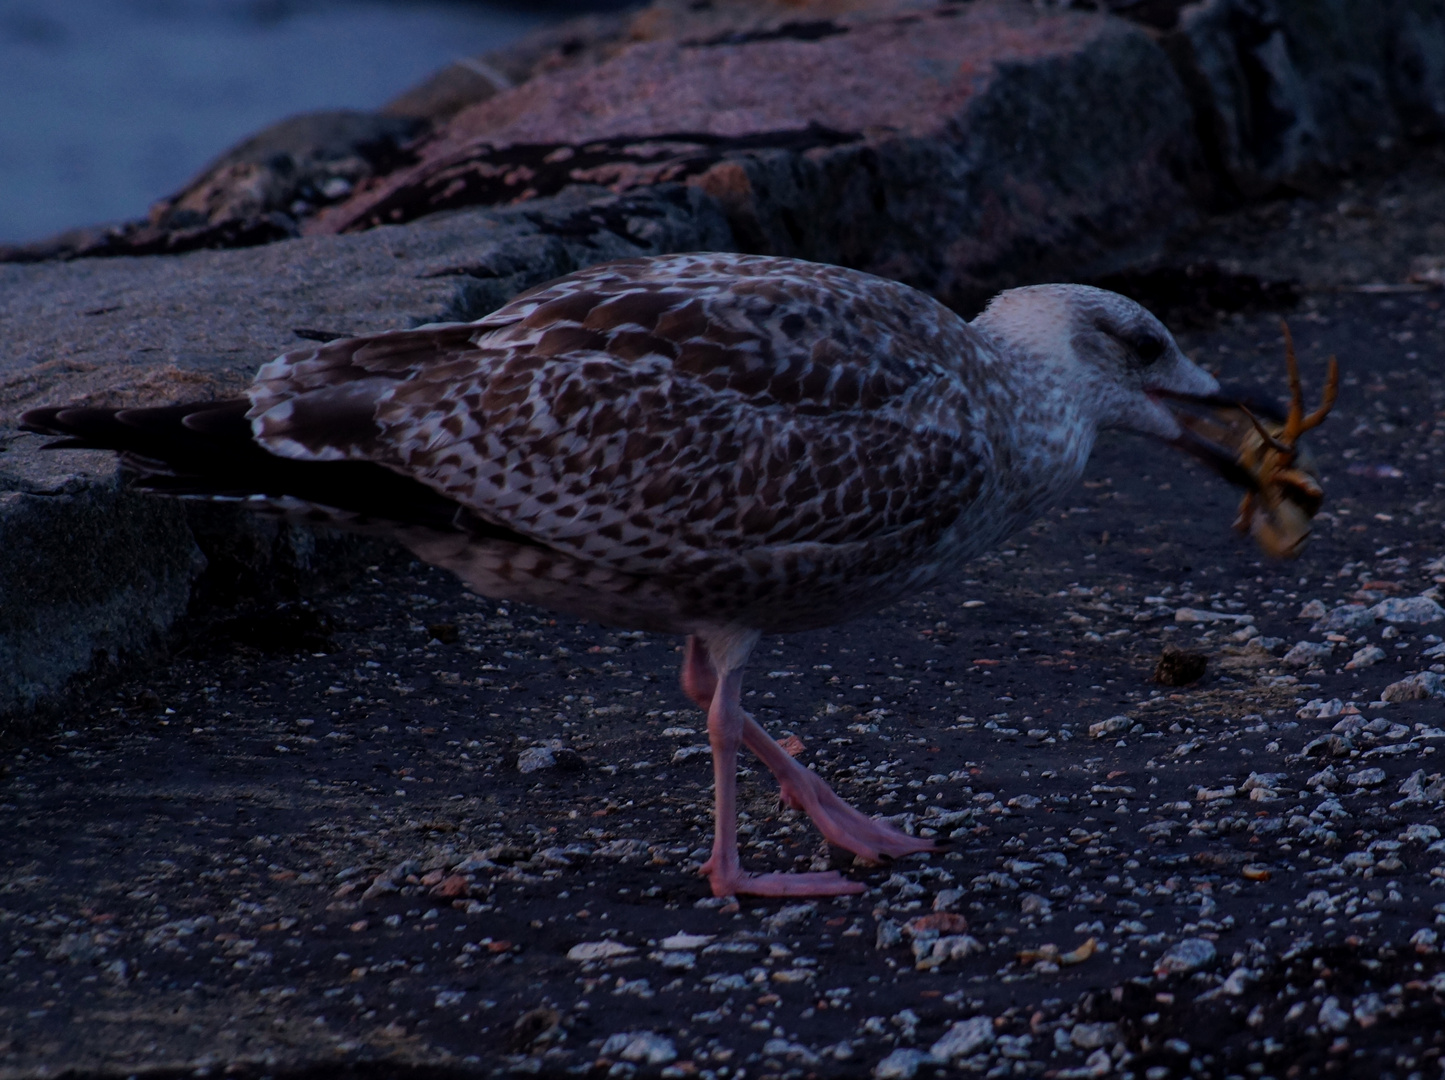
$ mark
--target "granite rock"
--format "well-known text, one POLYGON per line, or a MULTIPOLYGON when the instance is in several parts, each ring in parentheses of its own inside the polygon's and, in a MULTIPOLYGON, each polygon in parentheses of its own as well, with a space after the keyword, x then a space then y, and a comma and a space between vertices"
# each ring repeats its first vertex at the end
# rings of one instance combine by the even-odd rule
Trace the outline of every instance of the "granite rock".
POLYGON ((575 183, 602 182, 617 190, 667 179, 698 182, 727 203, 740 241, 753 250, 806 255, 892 273, 964 306, 996 287, 1052 275, 1110 280, 1192 219, 1195 208, 1316 186, 1326 176, 1387 160, 1445 130, 1445 11, 1436 0, 1168 0, 1102 5, 1086 0, 956 2, 951 0, 657 0, 639 12, 593 15, 542 29, 505 48, 455 61, 372 114, 335 111, 290 118, 241 143, 141 221, 79 229, 39 243, 0 248, 0 262, 260 245, 309 230, 334 231, 405 221, 442 206, 490 205, 551 194, 575 183), (1101 49, 1101 38, 1128 32, 1133 48, 1101 49))
POLYGON ((176 253, 205 248, 234 248, 263 244, 298 235, 298 220, 314 212, 317 207, 347 197, 361 181, 389 172, 408 158, 404 146, 426 127, 421 119, 344 110, 305 113, 282 120, 249 137, 213 161, 177 193, 154 204, 146 220, 73 230, 37 243, 0 247, 0 262, 26 262, 60 258, 176 253))
POLYGON ((1432 0, 1203 0, 1180 10, 1177 28, 1164 40, 1197 110, 1203 145, 1223 189, 1235 197, 1257 198, 1287 187, 1311 186, 1326 174, 1367 163, 1399 147, 1403 141, 1436 138, 1445 126, 1445 8, 1432 0))
POLYGON ((502 48, 454 61, 387 103, 380 111, 387 115, 422 119, 431 124, 441 124, 468 106, 487 100, 541 73, 576 66, 587 66, 600 62, 639 34, 633 13, 613 12, 582 16, 557 25, 545 26, 502 48))
POLYGON ((309 221, 309 233, 345 233, 467 204, 514 202, 589 182, 625 189, 667 180, 685 180, 721 202, 742 248, 849 264, 907 282, 965 308, 1006 285, 1105 266, 1119 250, 1190 217, 1192 175, 1199 161, 1188 100, 1163 51, 1143 31, 1120 20, 1082 12, 1041 10, 1002 0, 963 5, 877 0, 826 18, 763 23, 747 31, 632 42, 599 63, 548 72, 462 111, 417 150, 418 160, 309 221))
MULTIPOLYGON (((83 474, 51 469, 22 477, 0 471, 0 617, 0 717, 28 715, 57 696, 77 676, 97 674, 127 658, 151 652, 188 605, 191 583, 205 567, 205 560, 186 527, 183 506, 127 494, 110 477, 92 482, 83 474)), ((109 468, 92 453, 87 464, 97 475, 109 468)), ((0 469, 9 463, 0 455, 0 469)))
POLYGON ((699 192, 675 184, 619 196, 580 191, 513 209, 465 211, 355 236, 301 238, 254 248, 138 258, 0 266, 0 317, 7 330, 7 349, 0 361, 0 598, 0 727, 14 724, 62 694, 73 679, 149 653, 200 592, 264 594, 264 583, 336 567, 373 550, 360 542, 316 535, 226 507, 192 506, 125 493, 112 454, 43 452, 44 439, 14 431, 15 418, 27 407, 58 403, 143 404, 237 393, 259 364, 308 337, 368 332, 435 321, 475 319, 534 283, 607 259, 667 251, 729 248, 732 239, 720 212, 699 192))

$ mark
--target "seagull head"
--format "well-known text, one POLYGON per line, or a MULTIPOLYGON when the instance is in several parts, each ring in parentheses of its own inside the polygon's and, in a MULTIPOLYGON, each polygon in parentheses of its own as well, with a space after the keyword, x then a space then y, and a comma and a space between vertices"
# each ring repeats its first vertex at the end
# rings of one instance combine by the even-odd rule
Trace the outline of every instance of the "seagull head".
POLYGON ((1045 371, 1058 390, 1071 396, 1099 428, 1124 428, 1173 442, 1185 434, 1176 412, 1186 402, 1214 400, 1221 389, 1213 377, 1186 357, 1164 325, 1141 305, 1117 293, 1085 285, 1049 284, 1007 290, 994 298, 973 325, 1001 343, 1010 354, 1045 371))

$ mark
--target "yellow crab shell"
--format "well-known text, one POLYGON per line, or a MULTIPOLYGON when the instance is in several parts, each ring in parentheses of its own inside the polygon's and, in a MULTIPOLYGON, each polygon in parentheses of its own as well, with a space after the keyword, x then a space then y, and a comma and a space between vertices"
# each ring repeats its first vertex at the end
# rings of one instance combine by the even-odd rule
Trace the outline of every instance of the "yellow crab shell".
MULTIPOLYGON (((1258 486, 1243 495, 1235 525, 1239 531, 1248 533, 1265 553, 1275 558, 1295 558, 1300 555, 1312 531, 1311 522, 1322 506, 1324 498, 1319 471, 1313 455, 1297 446, 1287 454, 1267 444, 1252 425, 1239 450, 1239 465, 1255 478, 1258 486)), ((1282 427, 1270 433, 1279 435, 1282 427)))
POLYGON ((1299 446, 1301 436, 1321 423, 1332 409, 1338 392, 1339 372, 1337 360, 1331 356, 1321 406, 1307 416, 1304 412, 1298 364, 1288 326, 1282 323, 1291 396, 1289 409, 1283 421, 1264 421, 1242 403, 1219 398, 1208 401, 1194 399, 1191 408, 1183 408, 1177 416, 1189 436, 1188 446, 1245 491, 1234 527, 1249 534, 1266 554, 1276 558, 1298 558, 1311 532, 1311 522, 1322 506, 1324 497, 1319 470, 1313 456, 1299 446))

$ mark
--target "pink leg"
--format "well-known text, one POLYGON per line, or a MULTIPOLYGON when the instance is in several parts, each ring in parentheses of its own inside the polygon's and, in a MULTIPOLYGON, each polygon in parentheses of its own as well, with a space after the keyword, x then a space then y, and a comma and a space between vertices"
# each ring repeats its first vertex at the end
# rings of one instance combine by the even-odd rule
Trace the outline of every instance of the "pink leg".
POLYGON ((717 688, 717 675, 705 647, 696 636, 691 635, 686 640, 684 658, 680 679, 683 691, 697 706, 705 711, 709 711, 717 688))
MULTIPOLYGON (((778 779, 782 800, 793 809, 802 809, 830 842, 875 863, 917 852, 940 850, 931 840, 909 836, 897 828, 864 815, 839 798, 820 776, 796 762, 738 705, 737 710, 743 718, 741 738, 778 779)), ((720 699, 717 671, 704 645, 695 637, 688 637, 681 680, 685 692, 695 702, 709 710, 709 725, 712 730, 712 710, 720 699)), ((732 796, 735 806, 735 766, 729 766, 728 774, 734 787, 732 796)), ((717 747, 713 746, 716 769, 717 747)))
POLYGON ((736 761, 746 725, 752 721, 740 706, 742 665, 756 637, 749 634, 745 640, 722 641, 722 657, 713 652, 713 671, 719 671, 708 713, 708 727, 715 777, 715 834, 712 855, 701 869, 708 877, 715 896, 743 894, 771 896, 821 896, 863 893, 865 887, 834 872, 786 874, 752 874, 741 870, 737 841, 737 808, 736 761))
POLYGON ((798 763, 748 715, 744 728, 743 741, 763 762, 778 780, 783 801, 791 807, 805 811, 815 825, 829 842, 852 852, 870 862, 878 863, 916 852, 942 850, 939 846, 929 839, 910 836, 888 823, 866 816, 841 799, 818 774, 798 763))

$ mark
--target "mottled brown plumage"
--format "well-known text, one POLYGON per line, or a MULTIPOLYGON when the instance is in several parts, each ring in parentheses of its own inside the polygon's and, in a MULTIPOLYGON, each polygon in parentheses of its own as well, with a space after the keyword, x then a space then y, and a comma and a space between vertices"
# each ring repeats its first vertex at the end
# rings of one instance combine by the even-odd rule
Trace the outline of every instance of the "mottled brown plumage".
POLYGON ((708 712, 717 790, 717 838, 707 869, 715 893, 826 894, 860 889, 836 874, 750 876, 739 868, 734 827, 736 750, 746 742, 778 777, 785 800, 806 810, 829 839, 875 861, 933 846, 856 812, 780 749, 740 708, 742 666, 760 634, 827 625, 885 604, 936 579, 1029 521, 1079 477, 1099 426, 1120 425, 1170 439, 1180 430, 1155 393, 1200 394, 1218 389, 1145 310, 1117 295, 1077 286, 1044 286, 1002 294, 972 325, 912 288, 841 268, 761 256, 704 253, 631 260, 589 268, 523 294, 477 323, 433 325, 297 350, 264 365, 250 391, 246 428, 233 402, 175 410, 45 410, 29 415, 31 427, 126 451, 152 489, 202 496, 248 496, 259 506, 391 535, 487 596, 528 601, 608 622, 690 635, 683 687, 708 712))

